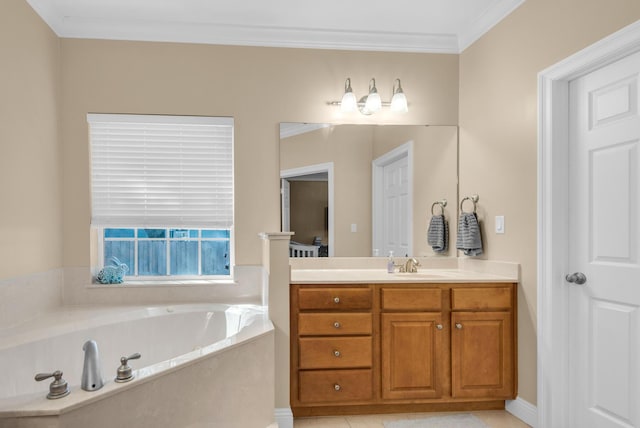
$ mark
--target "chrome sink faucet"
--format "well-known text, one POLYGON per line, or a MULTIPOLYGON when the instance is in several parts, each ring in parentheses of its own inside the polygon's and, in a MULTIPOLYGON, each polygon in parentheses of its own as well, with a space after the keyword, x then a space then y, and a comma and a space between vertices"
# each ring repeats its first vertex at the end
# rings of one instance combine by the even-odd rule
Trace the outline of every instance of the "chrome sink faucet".
POLYGON ((407 260, 405 264, 400 266, 400 272, 413 273, 417 273, 417 267, 421 266, 419 262, 416 258, 411 257, 407 260))
POLYGON ((83 348, 85 355, 82 375, 81 380, 81 389, 88 391, 96 391, 103 387, 103 380, 101 372, 101 366, 97 343, 93 340, 89 340, 84 343, 83 348))

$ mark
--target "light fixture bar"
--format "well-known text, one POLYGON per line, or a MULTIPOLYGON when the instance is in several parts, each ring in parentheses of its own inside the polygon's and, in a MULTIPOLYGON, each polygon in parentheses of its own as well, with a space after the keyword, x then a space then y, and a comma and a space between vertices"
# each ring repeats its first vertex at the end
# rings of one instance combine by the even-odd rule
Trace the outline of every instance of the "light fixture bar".
POLYGON ((365 115, 370 115, 381 109, 381 107, 390 107, 391 111, 403 113, 408 111, 408 105, 406 97, 400 83, 400 79, 395 79, 393 86, 393 96, 390 102, 382 101, 376 87, 375 78, 370 79, 369 86, 369 93, 358 100, 353 92, 351 85, 351 79, 347 78, 344 85, 345 91, 341 101, 330 101, 326 104, 336 106, 340 106, 343 112, 352 112, 358 110, 365 115))
MULTIPOLYGON (((341 106, 342 102, 340 101, 327 101, 326 103, 327 105, 336 106, 341 106)), ((390 102, 382 101, 381 104, 384 107, 390 107, 392 103, 390 102)), ((359 102, 358 100, 357 105, 359 106, 363 106, 364 104, 364 102, 359 102)))

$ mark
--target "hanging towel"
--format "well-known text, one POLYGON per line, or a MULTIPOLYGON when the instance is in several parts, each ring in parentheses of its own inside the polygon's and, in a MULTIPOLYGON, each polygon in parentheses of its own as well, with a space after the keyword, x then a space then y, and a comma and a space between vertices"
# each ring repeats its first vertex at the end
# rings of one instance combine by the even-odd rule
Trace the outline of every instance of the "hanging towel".
POLYGON ((475 212, 467 213, 462 212, 460 216, 458 224, 458 231, 456 243, 456 248, 468 256, 477 256, 483 253, 482 247, 481 234, 478 220, 475 212))
POLYGON ((448 223, 444 216, 445 215, 433 215, 428 228, 427 237, 428 243, 436 253, 442 253, 448 251, 448 223))

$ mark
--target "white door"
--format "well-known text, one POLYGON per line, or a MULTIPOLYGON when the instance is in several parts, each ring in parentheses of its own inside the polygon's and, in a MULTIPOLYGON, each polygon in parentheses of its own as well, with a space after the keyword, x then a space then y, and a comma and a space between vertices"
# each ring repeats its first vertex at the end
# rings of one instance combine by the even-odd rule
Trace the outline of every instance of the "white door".
POLYGON ((382 200, 383 206, 383 233, 384 251, 383 255, 387 255, 391 250, 395 256, 402 257, 409 254, 409 231, 410 227, 409 212, 408 158, 405 156, 388 164, 383 167, 383 196, 382 200))
POLYGON ((585 274, 586 282, 579 286, 578 276, 569 277, 565 286, 569 287, 569 332, 568 336, 570 428, 640 427, 640 253, 640 175, 640 120, 638 105, 640 54, 634 54, 571 82, 569 86, 569 160, 569 274, 577 272, 585 274))
POLYGON ((288 180, 283 178, 281 181, 281 212, 282 232, 290 232, 290 184, 288 180))

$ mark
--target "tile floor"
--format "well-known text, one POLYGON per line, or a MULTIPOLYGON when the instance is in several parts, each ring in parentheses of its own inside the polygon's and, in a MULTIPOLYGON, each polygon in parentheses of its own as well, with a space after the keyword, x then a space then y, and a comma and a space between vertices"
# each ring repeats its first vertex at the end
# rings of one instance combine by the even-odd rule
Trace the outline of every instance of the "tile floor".
MULTIPOLYGON (((296 418, 294 421, 294 428, 384 428, 384 422, 389 421, 405 419, 416 419, 425 418, 431 416, 439 416, 447 413, 411 413, 409 414, 358 415, 356 416, 336 416, 304 418, 296 418)), ((468 412, 479 418, 491 428, 527 428, 531 427, 504 410, 491 410, 487 411, 480 411, 468 412)))

